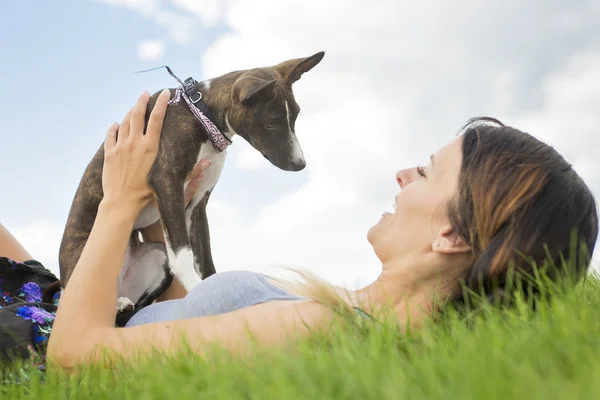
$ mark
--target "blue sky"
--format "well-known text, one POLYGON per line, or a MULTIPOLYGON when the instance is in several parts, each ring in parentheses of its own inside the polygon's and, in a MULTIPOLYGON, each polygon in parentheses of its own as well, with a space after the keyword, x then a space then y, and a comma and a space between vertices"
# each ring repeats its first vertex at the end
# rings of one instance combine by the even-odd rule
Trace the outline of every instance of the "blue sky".
POLYGON ((325 59, 295 85, 296 98, 303 110, 295 126, 309 166, 299 173, 286 173, 273 167, 239 138, 234 139, 225 168, 208 208, 216 270, 243 269, 261 270, 280 264, 311 269, 337 284, 367 282, 377 276, 381 268, 365 238, 368 229, 391 204, 396 191, 395 170, 421 163, 452 137, 467 118, 485 113, 527 131, 557 147, 589 183, 595 193, 600 193, 597 150, 600 146, 598 107, 600 98, 600 4, 584 0, 549 3, 543 0, 490 2, 428 0, 421 2, 379 0, 366 7, 363 0, 81 0, 77 1, 7 1, 0 14, 0 75, 4 94, 0 99, 1 182, 0 221, 16 234, 34 256, 56 272, 58 245, 72 198, 85 167, 101 143, 108 125, 122 117, 143 90, 156 91, 177 85, 164 69, 137 75, 133 72, 167 64, 182 78, 192 75, 200 81, 237 69, 263 66, 325 50, 325 59), (144 43, 155 47, 143 53, 144 43))

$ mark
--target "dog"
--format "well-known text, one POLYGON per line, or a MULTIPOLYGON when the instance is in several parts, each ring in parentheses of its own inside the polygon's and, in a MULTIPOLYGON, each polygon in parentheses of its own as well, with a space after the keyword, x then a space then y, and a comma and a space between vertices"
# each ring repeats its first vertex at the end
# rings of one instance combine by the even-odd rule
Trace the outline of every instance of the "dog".
MULTIPOLYGON (((300 109, 295 100, 292 85, 323 60, 324 52, 318 52, 308 57, 289 59, 273 66, 234 71, 202 82, 189 78, 184 83, 168 70, 182 84, 177 88, 170 88, 171 96, 164 121, 157 158, 150 171, 148 181, 156 200, 142 210, 135 224, 119 277, 118 312, 134 309, 153 303, 169 286, 175 276, 188 292, 200 281, 216 273, 212 257, 206 207, 212 192, 220 176, 226 157, 226 148, 234 135, 240 136, 265 157, 271 164, 284 171, 300 171, 307 165, 295 131, 295 122, 300 109), (202 158, 211 160, 211 167, 205 171, 201 187, 185 209, 183 202, 186 177, 202 158), (137 232, 160 220, 166 244, 141 241, 137 232)), ((102 175, 104 152, 102 144, 86 168, 74 196, 59 248, 60 282, 66 287, 90 234, 103 193, 102 188, 102 175)), ((155 92, 150 98, 146 114, 146 124, 159 93, 155 92)))

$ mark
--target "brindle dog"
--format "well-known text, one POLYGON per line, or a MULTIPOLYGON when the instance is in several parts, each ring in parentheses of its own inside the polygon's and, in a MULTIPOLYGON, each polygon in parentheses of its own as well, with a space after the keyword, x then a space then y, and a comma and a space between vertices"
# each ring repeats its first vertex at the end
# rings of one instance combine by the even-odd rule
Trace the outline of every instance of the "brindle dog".
MULTIPOLYGON (((158 156, 149 174, 149 183, 155 194, 155 201, 143 210, 134 226, 129 247, 124 258, 119 281, 119 311, 129 306, 140 307, 151 303, 167 289, 175 276, 188 291, 200 281, 216 272, 211 253, 209 229, 206 208, 210 195, 218 180, 226 157, 226 152, 215 149, 204 128, 194 116, 186 103, 182 100, 169 106, 165 117, 158 156), (212 164, 205 174, 201 187, 186 209, 183 201, 186 177, 201 158, 210 159, 212 164), (167 244, 143 242, 138 239, 138 230, 154 223, 160 219, 167 244)), ((295 122, 300 109, 295 100, 292 86, 302 75, 317 65, 325 55, 323 51, 308 57, 288 60, 274 66, 236 71, 195 84, 212 115, 212 122, 228 138, 238 134, 275 166, 285 171, 300 171, 307 165, 295 133, 295 122)), ((74 197, 64 232, 59 253, 60 277, 63 286, 67 285, 91 231, 103 193, 102 189, 103 149, 102 144, 86 169, 74 197)), ((146 123, 158 96, 159 91, 150 98, 146 115, 146 123)))

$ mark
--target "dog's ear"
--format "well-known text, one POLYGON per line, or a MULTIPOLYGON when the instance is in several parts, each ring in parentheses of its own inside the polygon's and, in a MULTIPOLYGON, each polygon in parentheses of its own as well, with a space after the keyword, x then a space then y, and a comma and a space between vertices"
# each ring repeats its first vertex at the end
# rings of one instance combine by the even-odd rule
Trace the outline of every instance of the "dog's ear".
POLYGON ((241 78, 236 81, 233 86, 233 92, 234 100, 237 100, 243 104, 249 105, 255 102, 272 96, 273 92, 272 91, 273 87, 277 81, 273 80, 268 81, 254 78, 241 78))
POLYGON ((286 82, 290 85, 299 80, 302 75, 316 66, 323 58, 325 53, 322 51, 305 58, 299 58, 285 61, 275 66, 275 68, 283 77, 286 82))

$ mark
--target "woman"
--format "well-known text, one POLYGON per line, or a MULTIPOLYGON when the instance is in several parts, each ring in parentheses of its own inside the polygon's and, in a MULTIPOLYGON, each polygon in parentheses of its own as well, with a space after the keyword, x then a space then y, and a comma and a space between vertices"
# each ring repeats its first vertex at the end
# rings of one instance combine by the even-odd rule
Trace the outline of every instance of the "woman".
POLYGON ((398 171, 395 178, 401 189, 396 197, 394 213, 385 213, 368 231, 367 238, 382 265, 382 273, 374 283, 357 291, 347 291, 313 282, 305 286, 291 286, 248 272, 220 272, 202 282, 183 298, 150 305, 136 314, 123 329, 114 326, 117 292, 117 278, 132 226, 139 212, 153 198, 145 178, 156 156, 162 124, 169 96, 162 92, 149 119, 146 136, 142 134, 148 94, 143 94, 120 126, 110 127, 106 138, 103 183, 104 195, 93 230, 68 287, 62 295, 47 348, 48 358, 53 364, 69 370, 78 365, 100 361, 99 348, 105 348, 126 360, 153 347, 170 354, 179 351, 184 342, 199 354, 210 344, 216 342, 234 352, 242 352, 250 334, 264 346, 277 346, 316 330, 325 329, 339 310, 357 310, 359 316, 367 315, 382 304, 391 304, 400 322, 419 327, 435 309, 434 299, 459 302, 462 298, 461 281, 469 288, 493 297, 507 290, 504 286, 511 262, 526 272, 534 271, 530 261, 546 266, 548 275, 556 280, 569 267, 569 274, 580 278, 588 267, 597 236, 597 216, 594 198, 583 181, 554 149, 526 134, 489 118, 468 124, 466 131, 432 155, 429 165, 398 171), (577 252, 575 263, 561 264, 561 256, 569 257, 573 228, 587 252, 577 252), (548 255, 556 262, 557 268, 545 262, 548 255))

